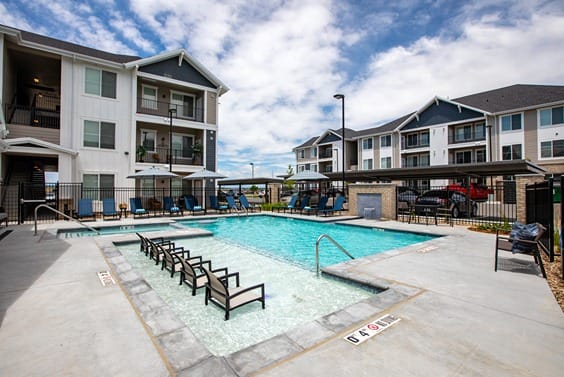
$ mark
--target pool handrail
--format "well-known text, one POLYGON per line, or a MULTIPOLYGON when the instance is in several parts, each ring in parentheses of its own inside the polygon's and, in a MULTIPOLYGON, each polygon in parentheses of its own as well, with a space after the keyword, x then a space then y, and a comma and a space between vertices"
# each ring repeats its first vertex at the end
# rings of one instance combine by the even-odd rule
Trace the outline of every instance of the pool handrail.
MULTIPOLYGON (((78 222, 80 224, 99 235, 99 231, 91 227, 79 220, 71 217, 65 214, 46 204, 40 204, 35 208, 34 215, 34 227, 35 231, 34 235, 37 235, 37 217, 38 209, 41 208, 46 208, 72 221, 78 222)), ((31 202, 28 200, 24 201, 27 202, 31 202)), ((24 202, 23 198, 21 202, 24 202)))
POLYGON ((350 258, 354 260, 355 258, 342 246, 330 236, 327 234, 323 234, 318 237, 318 238, 316 242, 316 273, 318 278, 320 274, 319 259, 319 246, 320 242, 323 238, 327 238, 330 241, 341 251, 350 258))

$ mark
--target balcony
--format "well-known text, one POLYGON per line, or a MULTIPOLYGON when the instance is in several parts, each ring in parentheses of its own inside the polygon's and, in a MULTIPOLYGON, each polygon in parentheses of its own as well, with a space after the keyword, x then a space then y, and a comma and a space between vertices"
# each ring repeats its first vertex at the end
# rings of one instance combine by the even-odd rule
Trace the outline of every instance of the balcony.
MULTIPOLYGON (((170 164, 170 156, 171 148, 156 147, 154 151, 146 151, 144 155, 137 153, 136 156, 136 162, 159 163, 165 163, 170 164)), ((201 165, 202 161, 199 154, 193 153, 192 149, 172 149, 172 164, 183 165, 201 165)))
POLYGON ((483 134, 474 134, 472 135, 450 135, 449 138, 448 143, 451 144, 469 143, 470 142, 485 141, 486 139, 485 135, 483 134))
POLYGON ((26 106, 13 103, 11 104, 4 104, 4 112, 7 124, 22 125, 37 127, 55 129, 60 129, 60 101, 59 97, 52 96, 38 95, 37 94, 33 97, 31 105, 26 106))
POLYGON ((137 100, 137 113, 152 115, 160 117, 169 117, 169 109, 174 108, 177 110, 176 118, 199 122, 204 122, 204 110, 202 106, 191 106, 187 104, 183 105, 166 102, 157 101, 149 99, 139 98, 137 100))
POLYGON ((409 144, 404 141, 402 141, 401 145, 401 149, 404 150, 420 148, 429 147, 429 142, 424 142, 409 144))

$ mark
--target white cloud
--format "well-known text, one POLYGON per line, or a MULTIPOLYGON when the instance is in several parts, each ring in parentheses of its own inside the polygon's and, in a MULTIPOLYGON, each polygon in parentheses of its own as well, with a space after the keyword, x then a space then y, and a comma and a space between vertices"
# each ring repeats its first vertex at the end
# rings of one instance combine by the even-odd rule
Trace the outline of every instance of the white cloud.
POLYGON ((563 16, 533 14, 529 20, 521 20, 515 25, 501 25, 497 22, 499 15, 486 14, 477 21, 468 21, 461 26, 461 36, 454 39, 443 37, 424 37, 407 47, 399 46, 376 55, 371 59, 366 77, 349 85, 346 91, 352 94, 347 101, 349 110, 347 121, 353 128, 363 128, 380 121, 393 119, 419 108, 435 95, 452 98, 517 83, 531 83, 564 84, 564 73, 557 63, 564 61, 563 16))

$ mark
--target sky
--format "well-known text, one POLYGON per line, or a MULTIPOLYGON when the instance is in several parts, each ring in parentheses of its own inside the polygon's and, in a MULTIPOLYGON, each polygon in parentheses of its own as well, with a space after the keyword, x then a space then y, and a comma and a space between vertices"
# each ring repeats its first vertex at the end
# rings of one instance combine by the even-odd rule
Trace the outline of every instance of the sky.
POLYGON ((345 95, 345 127, 357 130, 378 126, 420 108, 435 96, 453 98, 515 84, 564 85, 564 1, 508 0, 347 0, 224 0, 0 0, 0 23, 67 41, 111 52, 146 57, 182 47, 231 89, 220 98, 218 142, 218 170, 231 178, 250 177, 253 170, 255 177, 270 177, 286 173, 289 165, 295 165, 294 147, 327 130, 341 128, 341 101, 332 98, 337 92, 345 95))

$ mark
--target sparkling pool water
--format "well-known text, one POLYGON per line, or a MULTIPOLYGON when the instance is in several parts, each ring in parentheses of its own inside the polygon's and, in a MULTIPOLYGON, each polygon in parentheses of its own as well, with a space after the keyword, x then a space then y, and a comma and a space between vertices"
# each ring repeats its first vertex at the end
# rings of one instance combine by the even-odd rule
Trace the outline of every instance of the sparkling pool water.
POLYGON ((135 270, 139 272, 151 286, 204 345, 214 354, 220 356, 229 354, 265 340, 369 297, 375 292, 328 278, 317 278, 315 274, 294 264, 270 258, 247 248, 224 242, 214 237, 200 237, 180 240, 174 242, 191 250, 191 255, 200 255, 212 261, 212 268, 228 267, 230 272, 239 271, 242 286, 249 286, 261 283, 265 283, 266 301, 266 309, 262 310, 260 303, 256 302, 234 310, 228 321, 224 321, 224 311, 214 305, 204 306, 204 289, 198 289, 196 296, 191 296, 191 289, 186 285, 179 286, 179 273, 173 279, 168 272, 163 271, 140 251, 138 244, 119 246, 120 250, 135 270))
MULTIPOLYGON (((120 234, 138 232, 147 232, 169 230, 177 230, 180 226, 174 223, 161 223, 157 224, 138 224, 102 227, 94 227, 99 233, 99 235, 105 235, 120 234)), ((83 237, 96 236, 97 234, 83 227, 79 228, 73 229, 58 229, 58 236, 62 238, 72 238, 83 237)))
MULTIPOLYGON (((203 228, 212 232, 215 238, 254 250, 272 257, 292 262, 312 271, 315 271, 315 247, 318 237, 323 234, 327 234, 346 249, 353 257, 357 258, 434 239, 436 236, 355 226, 333 223, 325 223, 303 220, 271 216, 245 216, 202 220, 198 221, 179 221, 183 226, 203 228)), ((350 259, 328 240, 325 238, 320 241, 320 266, 333 265, 350 259)))

